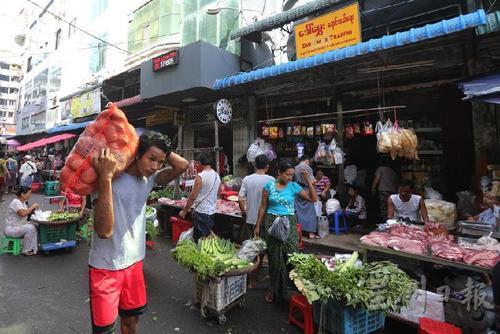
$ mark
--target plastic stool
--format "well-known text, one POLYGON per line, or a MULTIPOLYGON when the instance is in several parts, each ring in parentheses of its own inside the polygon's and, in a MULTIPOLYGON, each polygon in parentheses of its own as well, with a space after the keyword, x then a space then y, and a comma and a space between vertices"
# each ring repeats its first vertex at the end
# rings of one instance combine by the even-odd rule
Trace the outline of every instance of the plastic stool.
POLYGON ((17 256, 21 254, 21 239, 23 238, 18 238, 3 236, 0 242, 0 254, 10 253, 14 255, 15 256, 17 256))
POLYGON ((419 319, 419 334, 460 334, 462 333, 461 329, 450 324, 444 322, 438 321, 428 318, 423 318, 423 317, 419 319))
POLYGON ((343 212, 339 210, 340 211, 336 211, 328 216, 330 220, 331 225, 330 226, 330 232, 334 232, 337 236, 341 233, 339 232, 344 232, 348 233, 347 219, 346 218, 343 212), (340 219, 344 220, 343 221, 343 227, 340 227, 340 219))
POLYGON ((303 295, 299 294, 294 294, 291 298, 289 310, 288 322, 297 326, 302 329, 304 334, 314 334, 313 315, 313 311, 312 306, 303 295), (296 318, 295 315, 297 312, 301 312, 303 316, 302 321, 296 318))
POLYGON ((304 248, 303 240, 302 235, 302 231, 301 224, 297 224, 297 231, 299 239, 299 241, 298 246, 297 244, 299 250, 303 250, 304 248))

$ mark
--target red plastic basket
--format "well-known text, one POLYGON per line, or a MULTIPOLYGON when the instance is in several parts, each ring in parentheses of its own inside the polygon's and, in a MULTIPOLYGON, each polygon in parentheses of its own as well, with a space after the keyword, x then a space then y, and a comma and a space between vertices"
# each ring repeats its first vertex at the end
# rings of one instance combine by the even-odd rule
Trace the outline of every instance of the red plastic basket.
POLYGON ((460 334, 463 332, 459 328, 447 323, 438 321, 428 318, 419 318, 419 334, 460 334))
POLYGON ((32 192, 36 192, 40 191, 41 187, 41 183, 39 182, 32 182, 31 189, 32 192))
POLYGON ((176 244, 182 233, 188 230, 192 227, 192 222, 187 220, 185 220, 179 217, 173 216, 174 217, 170 217, 170 220, 172 228, 172 243, 176 244))

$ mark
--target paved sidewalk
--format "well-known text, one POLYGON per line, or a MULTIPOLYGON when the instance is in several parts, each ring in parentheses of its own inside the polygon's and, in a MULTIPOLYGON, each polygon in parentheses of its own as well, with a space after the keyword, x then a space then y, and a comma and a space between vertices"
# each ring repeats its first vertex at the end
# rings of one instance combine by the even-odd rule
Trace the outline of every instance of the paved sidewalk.
MULTIPOLYGON (((47 256, 39 255, 30 257, 5 255, 0 257, 0 334, 45 334, 90 333, 87 270, 88 245, 79 243, 72 253, 54 252, 47 256)), ((154 251, 148 250, 144 268, 148 291, 149 310, 141 319, 139 332, 149 334, 168 333, 301 333, 301 331, 287 324, 287 306, 268 305, 263 301, 264 290, 252 290, 247 293, 245 307, 241 309, 237 307, 227 314, 227 323, 221 327, 213 321, 207 321, 201 317, 199 310, 191 305, 194 286, 192 275, 181 268, 172 258, 170 254, 171 243, 166 240, 158 240, 154 251)), ((5 202, 0 203, 0 230, 3 234, 5 215, 8 204, 13 199, 13 195, 8 195, 5 202)), ((42 196, 35 193, 30 202, 41 202, 42 196)))

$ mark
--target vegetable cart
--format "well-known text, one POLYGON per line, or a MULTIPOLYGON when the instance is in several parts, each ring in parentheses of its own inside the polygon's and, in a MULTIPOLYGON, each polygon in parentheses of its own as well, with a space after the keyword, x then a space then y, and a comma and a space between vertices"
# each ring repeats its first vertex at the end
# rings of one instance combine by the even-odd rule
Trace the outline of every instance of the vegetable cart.
POLYGON ((200 305, 200 310, 201 314, 204 318, 208 318, 210 316, 216 316, 220 325, 223 325, 227 319, 225 313, 237 305, 243 308, 245 300, 244 297, 246 293, 247 274, 234 276, 224 277, 208 278, 204 280, 199 279, 197 275, 195 275, 195 297, 196 303, 200 305))
MULTIPOLYGON (((70 250, 76 246, 76 230, 78 222, 80 218, 76 217, 71 219, 54 221, 42 221, 32 220, 38 224, 39 238, 40 246, 41 250, 44 254, 48 254, 50 251, 58 249, 65 249, 70 250)), ((44 197, 42 204, 42 211, 45 207, 46 202, 50 202, 52 200, 65 200, 67 207, 67 200, 65 196, 54 196, 50 197, 44 197)))
POLYGON ((204 280, 195 275, 195 302, 199 305, 201 314, 205 319, 214 315, 218 320, 218 324, 224 325, 227 319, 225 314, 230 310, 236 306, 243 307, 245 303, 245 298, 247 283, 247 275, 258 267, 260 260, 258 256, 255 264, 249 268, 232 270, 219 277, 212 278, 208 278, 204 280))

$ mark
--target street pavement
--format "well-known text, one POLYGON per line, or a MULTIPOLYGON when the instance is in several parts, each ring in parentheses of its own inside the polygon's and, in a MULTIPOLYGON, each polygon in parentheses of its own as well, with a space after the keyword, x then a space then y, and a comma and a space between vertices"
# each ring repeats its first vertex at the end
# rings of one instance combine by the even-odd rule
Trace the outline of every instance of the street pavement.
MULTIPOLYGON (((6 255, 0 256, 0 334, 44 334, 91 333, 89 308, 87 262, 89 247, 81 242, 71 253, 63 251, 29 257, 6 255)), ((269 305, 264 302, 264 289, 248 290, 243 308, 236 307, 228 312, 226 325, 221 326, 214 320, 207 320, 202 318, 199 311, 191 302, 194 289, 193 276, 181 268, 172 258, 169 250, 171 246, 169 240, 160 240, 156 241, 155 250, 147 250, 144 268, 147 284, 149 309, 147 313, 140 318, 140 333, 156 334, 161 333, 223 333, 228 334, 251 333, 301 333, 301 331, 287 323, 288 310, 287 305, 269 305)), ((0 229, 3 236, 7 207, 14 196, 8 195, 5 202, 0 203, 0 229)), ((29 203, 41 203, 43 196, 35 193, 29 203)))
MULTIPOLYGON (((79 243, 73 252, 55 251, 47 255, 39 255, 28 257, 7 254, 0 256, 0 334, 56 334, 91 333, 88 291, 88 268, 87 263, 89 248, 86 243, 79 243)), ((147 250, 144 267, 148 296, 148 312, 140 318, 139 332, 145 334, 178 333, 267 334, 297 334, 303 332, 287 323, 288 311, 288 304, 269 305, 264 302, 266 280, 258 284, 260 288, 247 291, 244 308, 236 307, 227 313, 227 322, 222 326, 218 324, 216 319, 205 320, 192 302, 194 287, 193 275, 186 271, 173 260, 170 254, 171 244, 169 239, 157 238, 154 250, 147 250)), ((402 328, 397 324, 386 319, 386 328, 380 333, 414 333, 413 328, 402 328)), ((7 195, 4 202, 0 202, 0 234, 3 235, 8 204, 15 196, 7 195)), ((42 204, 43 195, 34 194, 29 202, 42 204)))

